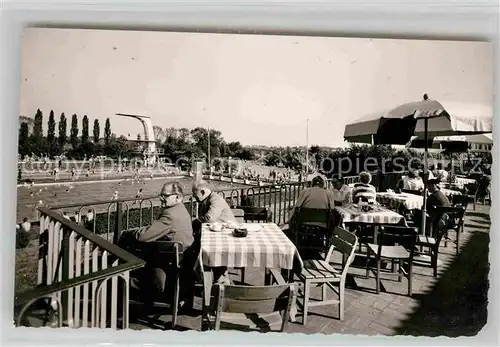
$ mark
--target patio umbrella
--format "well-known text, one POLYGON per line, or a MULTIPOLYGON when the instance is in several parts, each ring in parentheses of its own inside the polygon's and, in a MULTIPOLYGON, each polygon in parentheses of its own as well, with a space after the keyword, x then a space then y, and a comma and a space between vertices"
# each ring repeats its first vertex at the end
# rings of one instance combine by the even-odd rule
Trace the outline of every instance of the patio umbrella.
MULTIPOLYGON (((429 99, 425 93, 424 100, 403 104, 391 110, 366 117, 350 124, 346 125, 344 135, 345 141, 375 144, 390 144, 399 145, 408 144, 415 136, 423 137, 425 150, 424 155, 424 170, 428 173, 428 147, 429 139, 437 136, 470 135, 492 132, 491 120, 477 117, 462 117, 450 114, 438 101, 429 99)), ((426 186, 424 187, 422 230, 425 233, 426 209, 426 186)), ((424 183, 427 183, 427 175, 424 175, 424 183)))

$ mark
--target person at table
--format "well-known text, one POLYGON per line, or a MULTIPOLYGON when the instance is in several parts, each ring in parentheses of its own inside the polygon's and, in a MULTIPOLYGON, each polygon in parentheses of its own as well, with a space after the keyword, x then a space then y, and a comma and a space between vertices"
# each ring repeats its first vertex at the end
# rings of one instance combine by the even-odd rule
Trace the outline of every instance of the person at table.
MULTIPOLYGON (((128 249, 136 249, 141 254, 148 251, 147 244, 157 241, 176 241, 182 244, 184 250, 182 262, 183 272, 181 279, 181 301, 192 304, 191 292, 194 287, 194 267, 197 250, 193 247, 194 240, 191 219, 190 215, 183 202, 183 188, 178 182, 168 182, 163 185, 159 196, 162 208, 159 218, 149 226, 135 229, 122 233, 119 243, 128 249)), ((138 271, 131 284, 132 288, 140 291, 147 298, 154 301, 155 298, 161 298, 165 290, 167 282, 167 276, 161 263, 161 258, 151 254, 145 254, 147 264, 145 268, 138 271)))
POLYGON ((363 171, 359 175, 360 182, 355 184, 352 193, 352 199, 354 203, 364 202, 371 203, 376 203, 376 190, 374 186, 370 184, 372 179, 371 174, 363 171))
MULTIPOLYGON (((334 208, 335 204, 332 192, 326 188, 326 181, 322 176, 318 175, 313 178, 311 182, 311 187, 304 189, 299 195, 292 211, 288 222, 289 228, 284 230, 284 232, 291 240, 295 240, 296 236, 294 235, 295 231, 293 230, 295 214, 298 208, 304 208, 324 210, 330 210, 334 208)), ((316 235, 312 236, 304 235, 297 246, 302 259, 325 259, 320 255, 321 251, 310 249, 311 246, 315 247, 316 245, 320 247, 324 244, 325 240, 324 238, 318 238, 316 235), (301 247, 301 245, 308 245, 305 247, 301 247)), ((303 220, 304 224, 311 226, 318 227, 325 230, 325 237, 330 237, 327 234, 327 224, 323 222, 308 222, 307 220, 303 220)))
POLYGON ((421 191, 424 189, 424 184, 422 179, 419 175, 418 171, 414 170, 410 170, 406 176, 403 176, 400 184, 402 189, 408 190, 421 191))
POLYGON ((202 180, 194 183, 192 190, 193 195, 199 204, 197 221, 202 223, 227 222, 237 222, 228 204, 224 198, 212 190, 211 186, 205 181, 202 180))
POLYGON ((352 198, 352 194, 351 189, 345 182, 342 176, 339 177, 332 180, 333 185, 332 192, 335 206, 339 206, 343 205, 348 204, 351 202, 352 198))
MULTIPOLYGON (((202 223, 212 223, 219 222, 223 223, 232 222, 236 223, 236 220, 229 206, 224 198, 215 192, 213 192, 211 186, 205 181, 201 180, 193 184, 192 192, 199 205, 198 210, 198 218, 193 221, 193 229, 196 237, 199 238, 201 234, 201 229, 202 223)), ((218 283, 222 283, 226 284, 230 283, 227 271, 227 267, 212 268, 212 272, 214 276, 214 281, 218 283)))
POLYGON ((318 175, 313 178, 311 182, 311 187, 304 189, 299 195, 295 204, 295 205, 290 214, 289 225, 294 217, 295 210, 298 208, 323 209, 333 209, 335 205, 334 197, 331 191, 326 189, 326 181, 323 177, 318 175))
POLYGON ((436 207, 450 207, 451 205, 450 201, 446 196, 440 189, 439 183, 441 182, 439 178, 428 179, 427 188, 429 192, 429 196, 427 197, 426 208, 427 213, 432 214, 436 207))
POLYGON ((448 175, 449 175, 447 171, 443 169, 443 167, 442 163, 438 163, 436 167, 436 169, 435 174, 436 178, 440 180, 440 182, 446 182, 448 179, 448 175))

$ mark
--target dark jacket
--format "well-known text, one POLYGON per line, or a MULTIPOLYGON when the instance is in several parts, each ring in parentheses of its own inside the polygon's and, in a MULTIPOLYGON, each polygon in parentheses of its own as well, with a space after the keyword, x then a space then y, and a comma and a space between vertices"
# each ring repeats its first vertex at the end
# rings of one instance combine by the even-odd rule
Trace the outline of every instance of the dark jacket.
POLYGON ((450 207, 451 205, 450 201, 449 200, 443 192, 439 190, 436 190, 436 191, 429 195, 427 199, 426 205, 426 209, 428 213, 432 213, 434 210, 434 208, 439 206, 444 207, 450 207))

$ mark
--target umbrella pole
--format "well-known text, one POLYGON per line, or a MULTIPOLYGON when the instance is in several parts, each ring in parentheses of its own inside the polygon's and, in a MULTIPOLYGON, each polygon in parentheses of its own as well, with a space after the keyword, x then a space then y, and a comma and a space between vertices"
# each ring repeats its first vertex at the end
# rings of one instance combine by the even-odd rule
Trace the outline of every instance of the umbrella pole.
POLYGON ((423 199, 422 214, 421 231, 422 235, 425 235, 426 229, 426 217, 427 189, 427 183, 429 175, 428 170, 428 118, 426 117, 424 121, 424 140, 425 144, 424 159, 424 182, 423 199))

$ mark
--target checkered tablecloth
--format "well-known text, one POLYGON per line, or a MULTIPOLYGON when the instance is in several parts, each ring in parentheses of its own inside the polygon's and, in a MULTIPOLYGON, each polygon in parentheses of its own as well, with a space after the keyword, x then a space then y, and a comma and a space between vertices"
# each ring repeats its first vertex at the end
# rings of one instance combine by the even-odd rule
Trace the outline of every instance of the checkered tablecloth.
POLYGON ((461 177, 456 177, 455 180, 454 184, 460 189, 462 189, 468 184, 475 184, 478 182, 474 179, 467 178, 461 177))
POLYGON ((263 229, 259 231, 250 231, 246 237, 242 238, 238 238, 233 236, 231 231, 212 232, 206 223, 202 228, 201 243, 202 261, 205 266, 214 267, 218 267, 223 266, 231 268, 250 267, 262 267, 271 268, 292 269, 294 257, 297 252, 295 245, 291 241, 276 224, 272 223, 262 224, 263 229))
POLYGON ((444 188, 440 188, 440 190, 446 195, 444 196, 450 197, 454 195, 462 195, 462 192, 454 190, 444 188))
POLYGON ((381 192, 377 194, 377 201, 382 204, 394 209, 399 209, 403 208, 407 210, 420 209, 423 204, 423 197, 415 194, 405 193, 396 194, 396 193, 381 192))
POLYGON ((340 214, 342 219, 341 223, 348 223, 352 222, 372 224, 400 224, 406 222, 403 216, 397 213, 387 209, 381 208, 377 211, 369 212, 363 212, 358 210, 357 207, 350 205, 352 206, 338 206, 334 209, 340 214))

